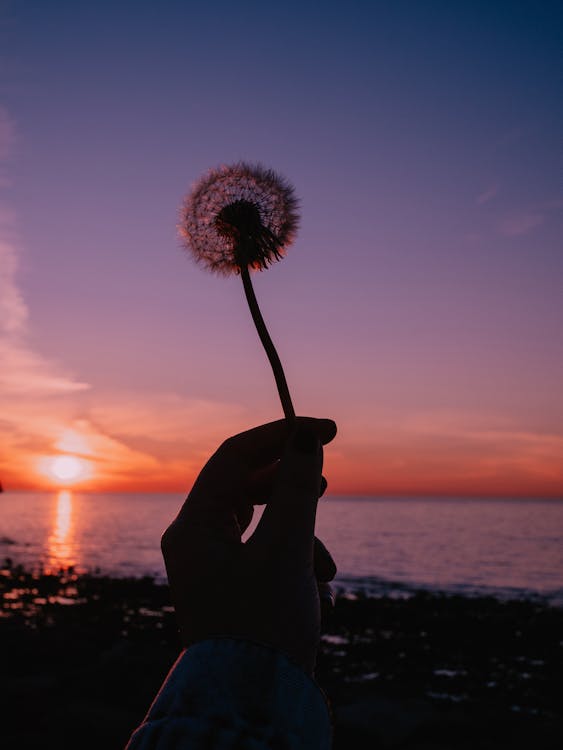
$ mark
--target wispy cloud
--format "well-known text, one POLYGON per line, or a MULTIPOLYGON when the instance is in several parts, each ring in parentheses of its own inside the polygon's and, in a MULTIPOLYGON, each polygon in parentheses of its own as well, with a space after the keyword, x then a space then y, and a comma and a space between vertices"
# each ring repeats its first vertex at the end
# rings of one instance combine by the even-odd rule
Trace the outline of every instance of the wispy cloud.
MULTIPOLYGON (((237 404, 191 398, 172 393, 151 392, 146 394, 138 393, 118 393, 108 394, 97 402, 89 412, 89 418, 99 432, 110 435, 139 454, 150 455, 159 463, 149 475, 144 474, 144 481, 153 485, 187 487, 206 461, 228 434, 234 434, 250 426, 246 409, 237 404)), ((134 472, 129 474, 129 483, 139 482, 134 472)))
POLYGON ((7 484, 34 485, 49 484, 48 469, 53 457, 60 453, 72 453, 86 460, 90 469, 87 485, 89 489, 108 490, 140 490, 187 489, 209 456, 228 434, 233 434, 249 426, 245 409, 233 404, 197 400, 166 393, 127 393, 99 394, 92 408, 80 397, 52 396, 48 399, 10 399, 0 411, 0 472, 7 484))
POLYGON ((521 213, 517 213, 507 216, 500 221, 499 226, 499 230, 502 235, 509 237, 515 237, 525 235, 529 233, 534 229, 542 225, 545 220, 544 214, 536 211, 525 211, 521 213))
POLYGON ((23 331, 27 318, 27 309, 22 296, 15 282, 15 277, 17 264, 16 255, 14 248, 0 239, 0 331, 5 335, 11 335, 23 331))
POLYGON ((498 194, 499 190, 499 185, 496 183, 490 185, 486 188, 477 196, 476 201, 477 205, 482 205, 489 202, 498 194))
POLYGON ((51 361, 39 352, 33 351, 28 342, 28 309, 16 280, 17 264, 17 255, 14 245, 0 237, 0 359, 2 363, 0 370, 0 397, 15 394, 31 396, 41 396, 88 389, 88 385, 73 378, 58 364, 51 361))
POLYGON ((50 481, 41 475, 57 453, 70 452, 85 457, 92 469, 88 484, 91 489, 170 489, 187 488, 208 456, 227 435, 244 428, 244 409, 235 405, 185 398, 172 393, 99 393, 93 406, 84 395, 90 386, 66 372, 63 366, 33 349, 28 342, 28 332, 32 324, 27 306, 17 282, 17 252, 13 242, 1 241, 0 250, 0 475, 7 485, 32 486, 50 481))
POLYGON ((196 443, 202 440, 222 438, 231 430, 239 427, 244 416, 245 409, 237 404, 183 397, 174 393, 164 393, 152 392, 148 394, 110 394, 90 409, 91 418, 109 432, 123 437, 140 438, 167 443, 183 442, 196 443))
MULTIPOLYGON (((149 393, 98 393, 95 402, 84 396, 91 386, 66 371, 65 367, 31 346, 29 335, 34 325, 18 281, 18 243, 16 217, 5 202, 0 202, 0 475, 7 486, 49 486, 48 472, 54 456, 66 452, 82 456, 92 470, 87 485, 92 489, 150 489, 188 487, 204 461, 224 437, 245 427, 243 423, 244 410, 234 405, 184 398, 175 394, 149 393)), ((0 155, 6 158, 15 139, 5 116, 0 122, 0 155)))
MULTIPOLYGON (((17 279, 19 247, 15 214, 6 200, 0 200, 0 471, 4 479, 30 471, 30 457, 35 449, 46 447, 55 436, 65 414, 64 400, 70 395, 87 390, 89 386, 69 374, 61 364, 53 361, 32 347, 29 341, 30 322, 29 311, 17 279)), ((5 110, 0 109, 0 169, 4 166, 12 153, 16 138, 13 122, 5 110)))
POLYGON ((519 463, 534 466, 542 463, 544 457, 551 468, 555 467, 563 480, 563 434, 545 433, 522 429, 506 418, 495 418, 490 415, 482 415, 460 411, 441 411, 416 414, 404 421, 402 427, 406 432, 427 437, 440 437, 450 440, 458 440, 480 446, 497 461, 504 459, 511 461, 517 459, 519 463))
POLYGON ((379 420, 377 430, 356 431, 356 443, 348 443, 345 436, 340 435, 339 456, 331 455, 331 467, 339 466, 350 477, 348 489, 357 482, 357 492, 401 494, 434 493, 461 495, 481 494, 520 495, 560 495, 563 484, 563 434, 528 430, 506 418, 470 412, 446 411, 415 412, 405 418, 383 418, 379 420))
POLYGON ((53 361, 30 345, 29 334, 33 324, 22 291, 17 282, 18 264, 18 246, 15 218, 5 204, 0 204, 0 476, 8 486, 49 486, 48 469, 55 455, 66 452, 82 456, 91 469, 88 485, 89 489, 170 489, 187 488, 209 455, 227 435, 244 429, 244 409, 235 405, 187 398, 171 393, 98 393, 95 401, 84 396, 91 386, 69 374, 61 363, 53 361))
POLYGON ((516 237, 525 235, 552 219, 555 214, 559 213, 563 207, 563 198, 559 197, 555 197, 544 201, 533 207, 527 208, 520 211, 514 211, 504 216, 498 223, 498 230, 500 234, 509 237, 516 237))
POLYGON ((5 224, 0 229, 0 340, 0 474, 5 482, 34 473, 31 458, 35 451, 46 449, 55 438, 65 419, 72 414, 73 404, 69 402, 69 396, 87 390, 89 386, 66 373, 61 365, 48 359, 41 353, 34 351, 28 341, 29 312, 16 280, 17 272, 17 252, 13 240, 14 224, 5 224))
MULTIPOLYGON (((48 395, 87 389, 88 385, 78 381, 64 371, 60 365, 49 360, 42 354, 33 350, 28 343, 28 328, 29 318, 28 309, 17 281, 18 261, 16 219, 9 205, 4 200, 0 205, 0 360, 2 364, 0 371, 0 398, 16 394, 30 396, 48 395)), ((9 157, 16 139, 13 124, 5 110, 0 109, 0 164, 9 157)))

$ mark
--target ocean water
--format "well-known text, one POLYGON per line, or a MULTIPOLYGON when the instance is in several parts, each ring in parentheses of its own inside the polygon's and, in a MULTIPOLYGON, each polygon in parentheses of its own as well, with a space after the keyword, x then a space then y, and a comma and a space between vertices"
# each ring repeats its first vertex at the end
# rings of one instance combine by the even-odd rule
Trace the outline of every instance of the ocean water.
MULTIPOLYGON (((563 502, 555 500, 423 498, 363 498, 329 496, 320 500, 317 521, 317 534, 331 551, 338 565, 337 583, 340 589, 401 596, 420 588, 467 594, 488 594, 500 597, 545 597, 554 604, 563 605, 563 502)), ((182 495, 85 494, 62 491, 54 494, 7 492, 0 495, 0 559, 10 557, 15 563, 52 568, 69 565, 121 576, 151 575, 164 580, 165 574, 160 552, 160 536, 183 502, 182 495)))

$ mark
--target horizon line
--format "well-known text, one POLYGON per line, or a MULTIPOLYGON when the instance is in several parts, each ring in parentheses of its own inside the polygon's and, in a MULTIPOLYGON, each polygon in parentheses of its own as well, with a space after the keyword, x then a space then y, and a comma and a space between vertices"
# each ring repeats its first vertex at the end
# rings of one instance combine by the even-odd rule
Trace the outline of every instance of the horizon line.
MULTIPOLYGON (((357 492, 325 493, 320 500, 335 499, 409 499, 476 500, 540 500, 563 501, 563 494, 540 494, 488 493, 458 493, 421 491, 423 492, 395 492, 379 493, 357 492)), ((10 489, 4 488, 2 494, 36 493, 41 494, 54 494, 64 491, 88 495, 188 495, 190 491, 174 490, 154 490, 148 491, 126 490, 121 489, 111 490, 88 489, 63 485, 52 488, 26 488, 22 487, 10 489)), ((266 503, 256 504, 261 505, 266 503)))

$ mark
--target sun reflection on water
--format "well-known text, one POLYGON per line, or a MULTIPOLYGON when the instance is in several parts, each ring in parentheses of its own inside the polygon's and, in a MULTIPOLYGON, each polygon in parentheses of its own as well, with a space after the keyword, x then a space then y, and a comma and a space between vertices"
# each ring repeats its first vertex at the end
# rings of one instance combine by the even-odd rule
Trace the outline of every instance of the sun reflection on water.
POLYGON ((75 552, 76 554, 76 546, 73 537, 73 498, 72 493, 68 490, 62 490, 58 492, 54 515, 54 519, 52 532, 48 540, 48 563, 51 568, 56 568, 67 567, 76 563, 75 552))

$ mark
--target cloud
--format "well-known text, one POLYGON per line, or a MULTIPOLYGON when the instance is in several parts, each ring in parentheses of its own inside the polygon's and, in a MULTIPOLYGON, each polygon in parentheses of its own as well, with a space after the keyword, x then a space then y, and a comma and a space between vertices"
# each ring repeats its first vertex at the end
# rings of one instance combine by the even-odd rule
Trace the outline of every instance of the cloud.
POLYGON ((155 491, 187 489, 208 458, 228 434, 234 434, 246 428, 245 409, 236 405, 185 398, 175 394, 126 392, 99 395, 92 409, 67 396, 7 402, 0 410, 0 474, 9 486, 50 486, 49 467, 57 454, 68 453, 81 457, 88 465, 87 488, 93 490, 134 490, 155 491))
POLYGON ((5 334, 12 334, 23 330, 27 319, 27 309, 22 296, 15 282, 15 276, 17 264, 15 251, 10 245, 0 240, 0 333, 5 334))
POLYGON ((485 189, 477 196, 476 201, 477 205, 482 205, 488 202, 494 198, 498 194, 499 190, 499 185, 495 183, 491 185, 485 189))
POLYGON ((499 224, 499 230, 502 235, 509 237, 513 237, 525 235, 544 223, 545 219, 544 214, 537 211, 527 211, 510 215, 501 220, 499 224))
POLYGON ((112 394, 105 397, 90 410, 90 416, 95 422, 114 434, 124 437, 148 439, 164 443, 181 441, 195 442, 217 436, 224 438, 230 430, 239 428, 244 418, 245 409, 236 404, 200 399, 186 398, 174 393, 151 393, 149 394, 112 394))
POLYGON ((17 255, 12 222, 7 221, 2 230, 7 238, 0 241, 0 397, 0 475, 7 486, 49 486, 48 469, 54 456, 64 451, 84 456, 92 470, 88 485, 94 489, 130 489, 144 477, 147 485, 154 489, 167 483, 187 484, 200 466, 191 466, 185 455, 187 443, 200 439, 202 445, 229 411, 209 404, 185 402, 174 396, 160 396, 153 400, 153 394, 114 395, 90 413, 82 394, 91 387, 67 373, 64 368, 33 349, 28 343, 29 311, 17 282, 17 255), (176 444, 175 452, 169 447, 176 444))
MULTIPOLYGON (((16 216, 5 202, 0 204, 0 473, 5 486, 50 486, 49 468, 56 454, 70 453, 80 456, 89 466, 88 488, 101 490, 160 489, 187 488, 207 458, 225 436, 243 429, 244 409, 235 405, 188 399, 172 393, 98 393, 93 407, 85 396, 91 385, 69 374, 61 363, 53 361, 30 345, 29 336, 32 323, 27 305, 17 279, 19 249, 16 216)), ((15 138, 10 120, 0 110, 0 161, 8 157, 15 138)))
MULTIPOLYGON (((47 448, 56 435, 63 420, 72 413, 72 405, 68 403, 68 396, 87 390, 89 386, 73 377, 60 365, 34 349, 29 342, 29 310, 17 281, 19 249, 15 214, 8 203, 2 200, 0 208, 0 470, 3 480, 9 482, 13 477, 30 475, 33 452, 47 448)), ((16 139, 15 127, 6 110, 0 108, 0 169, 11 156, 16 139)), ((0 183, 6 184, 1 174, 0 183)))
POLYGON ((563 198, 558 197, 544 201, 536 206, 520 212, 514 212, 505 216, 498 224, 498 231, 503 235, 509 237, 515 237, 525 235, 529 233, 534 229, 544 224, 554 214, 558 213, 563 207, 563 198))
POLYGON ((406 417, 378 415, 376 429, 367 425, 349 425, 348 436, 340 434, 335 450, 329 447, 331 471, 346 477, 346 482, 330 481, 332 491, 348 491, 371 494, 411 494, 560 496, 563 485, 563 434, 528 430, 507 418, 455 410, 442 410, 413 413, 406 417))
POLYGON ((557 481, 563 483, 563 436, 555 434, 546 434, 515 430, 511 432, 492 430, 475 434, 471 437, 487 448, 487 455, 481 460, 481 467, 485 470, 499 471, 502 467, 509 470, 513 467, 517 467, 520 472, 557 481))
MULTIPOLYGON (((17 282, 18 258, 17 245, 16 218, 10 206, 3 201, 0 205, 0 360, 2 364, 0 371, 0 399, 9 395, 41 396, 86 390, 89 386, 85 383, 79 382, 63 371, 60 365, 49 360, 41 354, 32 350, 27 341, 29 318, 28 308, 17 282)), ((0 108, 0 163, 10 157, 16 140, 15 127, 5 109, 0 108)))
MULTIPOLYGON (((152 483, 159 481, 165 484, 183 486, 187 477, 193 478, 227 435, 235 434, 249 427, 247 409, 237 404, 190 398, 171 393, 112 393, 100 398, 89 412, 89 418, 99 431, 112 436, 136 451, 157 458, 161 467, 166 467, 166 474, 160 477, 152 473, 148 480, 152 483)), ((129 479, 135 482, 134 472, 129 479)))
POLYGON ((558 466, 563 479, 563 435, 530 431, 517 428, 511 421, 505 418, 495 418, 490 415, 481 415, 472 412, 454 411, 442 411, 438 412, 423 412, 411 416, 402 422, 401 427, 404 432, 429 438, 438 437, 453 441, 457 440, 478 446, 497 460, 503 457, 510 460, 517 458, 519 462, 535 462, 542 456, 548 458, 551 466, 558 466))
POLYGON ((0 336, 0 359, 4 363, 0 372, 0 396, 12 396, 39 397, 84 391, 90 388, 89 384, 74 379, 62 372, 59 365, 34 352, 16 338, 11 336, 5 337, 0 336))
POLYGON ((0 238, 0 358, 2 365, 0 372, 0 398, 9 394, 14 395, 41 396, 87 389, 89 386, 72 378, 57 364, 31 349, 27 341, 28 310, 21 292, 16 282, 17 258, 14 246, 0 238))

